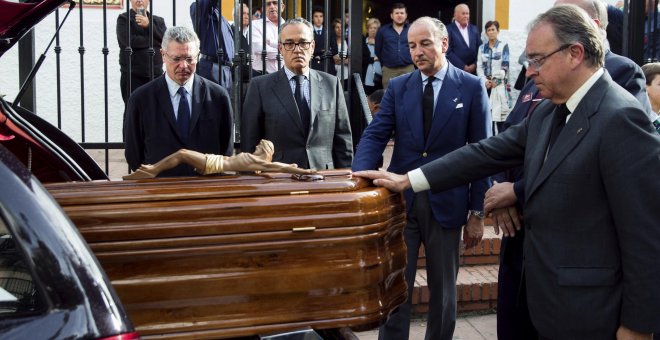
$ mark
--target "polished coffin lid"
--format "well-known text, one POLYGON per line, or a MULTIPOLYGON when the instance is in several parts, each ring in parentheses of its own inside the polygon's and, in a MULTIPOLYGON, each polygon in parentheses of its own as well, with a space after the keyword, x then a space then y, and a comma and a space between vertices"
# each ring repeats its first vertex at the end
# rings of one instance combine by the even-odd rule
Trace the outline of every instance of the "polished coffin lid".
POLYGON ((325 180, 309 182, 298 181, 285 174, 175 178, 137 181, 48 184, 48 189, 76 225, 103 266, 137 329, 143 336, 162 335, 169 338, 224 338, 268 333, 301 328, 372 327, 383 321, 389 312, 405 300, 406 288, 404 280, 405 250, 402 233, 405 220, 403 201, 400 195, 375 187, 345 171, 324 172, 325 180))

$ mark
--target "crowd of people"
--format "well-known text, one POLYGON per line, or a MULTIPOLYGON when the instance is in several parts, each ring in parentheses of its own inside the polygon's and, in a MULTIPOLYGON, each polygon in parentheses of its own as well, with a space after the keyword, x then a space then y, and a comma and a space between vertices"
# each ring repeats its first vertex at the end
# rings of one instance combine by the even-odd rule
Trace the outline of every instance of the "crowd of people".
MULTIPOLYGON (((350 25, 336 18, 328 30, 323 9, 312 9, 312 23, 302 18, 283 20, 284 3, 266 0, 265 20, 251 21, 245 6, 240 31, 228 24, 211 2, 199 0, 191 8, 195 31, 185 27, 158 28, 162 47, 158 58, 165 66, 165 74, 133 90, 127 102, 124 126, 127 163, 140 176, 182 176, 233 170, 234 114, 230 101, 234 35, 251 26, 242 49, 252 51, 251 75, 241 116, 241 159, 258 160, 258 169, 286 169, 290 172, 347 168, 379 185, 404 194, 408 219, 403 233, 408 255, 405 274, 410 296, 381 325, 379 339, 408 339, 415 273, 420 246, 425 248, 429 293, 427 339, 451 339, 456 325, 456 287, 461 239, 467 249, 482 241, 485 215, 491 215, 496 231, 504 233, 499 270, 497 330, 499 339, 648 339, 660 330, 660 294, 653 288, 660 281, 659 238, 660 209, 653 208, 660 186, 657 176, 660 166, 660 62, 641 67, 607 48, 608 7, 601 0, 557 0, 554 6, 531 21, 523 58, 526 82, 515 104, 511 103, 509 82, 510 54, 508 44, 498 38, 501 24, 494 19, 485 23, 483 41, 479 28, 469 22, 470 10, 466 4, 457 4, 451 24, 428 16, 409 21, 404 3, 393 4, 388 24, 373 18, 367 21, 367 34, 359 42, 363 49, 363 79, 373 119, 362 134, 359 145, 354 145, 344 91, 348 74, 350 25), (388 171, 375 171, 383 166, 382 153, 393 137, 395 141, 388 171), (213 170, 199 171, 212 162, 213 170)), ((131 35, 145 35, 144 21, 158 26, 163 20, 142 11, 147 0, 130 0, 135 12, 117 19, 131 24, 131 35)), ((130 75, 123 60, 122 80, 156 72, 157 62, 130 75)), ((152 58, 149 51, 132 56, 152 58)))

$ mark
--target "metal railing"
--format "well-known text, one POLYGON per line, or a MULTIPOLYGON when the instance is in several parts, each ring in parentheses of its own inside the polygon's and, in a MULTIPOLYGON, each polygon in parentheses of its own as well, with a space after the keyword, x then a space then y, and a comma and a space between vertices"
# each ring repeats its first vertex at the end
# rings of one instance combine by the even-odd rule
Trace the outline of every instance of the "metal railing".
MULTIPOLYGON (((102 141, 88 142, 88 110, 86 100, 87 96, 100 96, 100 88, 87 88, 85 82, 89 72, 98 75, 98 70, 86 70, 86 62, 98 55, 86 53, 85 37, 91 29, 87 27, 87 12, 91 10, 98 12, 98 8, 91 9, 81 1, 77 1, 78 21, 78 39, 79 80, 80 84, 79 103, 80 137, 78 141, 83 148, 90 150, 105 150, 105 172, 109 174, 109 151, 113 149, 124 149, 123 140, 111 140, 109 128, 111 113, 116 114, 110 105, 112 94, 108 74, 118 71, 117 66, 109 64, 108 57, 110 53, 117 52, 128 54, 129 76, 133 63, 131 59, 134 51, 130 44, 130 23, 127 32, 129 46, 120 51, 112 51, 108 43, 108 37, 115 39, 114 32, 109 31, 108 20, 117 20, 108 17, 109 11, 108 0, 104 0, 101 6, 103 24, 101 37, 103 44, 101 49, 103 86, 103 132, 102 141)), ((260 51, 252 46, 251 51, 242 48, 239 34, 234 34, 235 53, 230 59, 233 66, 234 81, 235 85, 231 92, 235 121, 236 140, 240 142, 240 117, 246 86, 253 76, 251 60, 256 57, 262 57, 262 66, 265 72, 267 54, 266 39, 262 39, 262 45, 260 51), (245 81, 241 75, 244 70, 250 70, 249 75, 245 81)), ((324 23, 326 32, 330 29, 330 18, 335 17, 341 18, 344 33, 346 24, 343 14, 347 8, 353 8, 351 27, 362 27, 361 5, 360 1, 345 0, 340 2, 328 0, 277 0, 278 11, 284 7, 282 18, 286 19, 299 13, 311 22, 312 7, 321 2, 326 14, 324 23)), ((62 53, 71 47, 62 45, 72 41, 64 39, 57 32, 53 49, 55 56, 55 86, 54 93, 58 128, 62 129, 64 120, 72 117, 63 117, 63 112, 62 53)), ((248 6, 251 19, 260 1, 246 0, 242 1, 235 0, 234 5, 234 21, 240 35, 244 34, 242 22, 242 3, 248 6)), ((350 116, 358 137, 364 126, 361 102, 357 98, 348 102, 350 116)), ((153 29, 153 20, 149 22, 149 54, 152 58, 149 62, 152 70, 151 79, 154 78, 153 69, 154 57, 160 47, 154 42, 153 29)), ((218 60, 225 60, 225 55, 222 32, 218 29, 218 39, 221 43, 216 53, 218 60)), ((352 51, 340 56, 343 62, 344 58, 362 58, 360 48, 353 46, 352 51)), ((261 19, 262 31, 265 32, 266 20, 267 0, 263 0, 259 5, 263 14, 261 19)), ((351 60, 348 72, 361 72, 361 62, 351 60)), ((176 25, 178 0, 172 0, 172 26, 176 25)), ((334 67, 331 55, 326 55, 325 68, 334 67)), ((60 12, 55 10, 54 17, 56 27, 60 26, 60 12)), ((131 2, 126 0, 125 11, 130 21, 131 2)), ((346 89, 349 98, 358 95, 349 85, 346 89)), ((154 8, 153 2, 149 2, 149 14, 158 16, 154 8)), ((279 52, 276 53, 278 68, 282 67, 283 61, 279 52)), ((361 39, 361 29, 347 39, 361 39)), ((217 0, 219 15, 224 15, 221 1, 217 0)), ((34 56, 19 55, 20 60, 33 60, 34 56)), ((247 37, 252 38, 252 23, 248 28, 247 37)), ((96 129, 90 133, 98 139, 98 133, 96 129)), ((33 99, 28 92, 26 100, 33 99)), ((133 87, 128 76, 131 92, 133 87)), ((329 38, 326 33, 326 46, 329 38)), ((34 112, 39 113, 35 107, 34 112)))

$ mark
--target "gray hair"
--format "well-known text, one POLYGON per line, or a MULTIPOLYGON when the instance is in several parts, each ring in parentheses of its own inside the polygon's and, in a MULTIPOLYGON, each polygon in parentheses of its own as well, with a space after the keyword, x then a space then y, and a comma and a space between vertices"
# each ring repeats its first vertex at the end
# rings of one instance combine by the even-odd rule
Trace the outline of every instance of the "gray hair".
POLYGON ((296 17, 298 18, 293 18, 288 20, 282 25, 280 29, 280 33, 283 31, 286 26, 291 25, 302 25, 306 27, 307 28, 306 33, 307 37, 306 38, 310 41, 314 40, 313 32, 313 28, 311 23, 305 19, 300 17, 296 17))
POLYGON ((589 18, 586 12, 577 6, 573 5, 560 5, 552 8, 545 12, 538 15, 529 25, 529 32, 542 24, 548 24, 552 26, 557 40, 560 46, 568 44, 579 43, 584 47, 585 59, 591 66, 603 67, 604 63, 604 49, 603 40, 601 35, 593 20, 589 18))
POLYGON ((167 28, 163 36, 162 41, 161 47, 163 51, 167 51, 170 42, 174 41, 182 44, 193 43, 197 52, 200 48, 200 42, 198 37, 195 32, 191 29, 187 27, 177 26, 167 28))
POLYGON ((448 38, 448 33, 446 27, 439 19, 427 16, 425 16, 417 19, 411 24, 411 28, 414 25, 425 25, 429 26, 433 37, 434 42, 439 45, 443 39, 448 38))

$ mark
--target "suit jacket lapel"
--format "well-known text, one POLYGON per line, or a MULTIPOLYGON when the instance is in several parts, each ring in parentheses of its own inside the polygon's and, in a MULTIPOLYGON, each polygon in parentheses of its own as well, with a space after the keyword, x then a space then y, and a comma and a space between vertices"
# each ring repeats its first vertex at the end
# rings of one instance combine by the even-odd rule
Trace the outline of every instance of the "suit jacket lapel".
POLYGON ((203 108, 201 103, 204 103, 205 98, 205 85, 198 75, 194 77, 192 100, 192 112, 191 121, 189 129, 189 134, 193 131, 197 123, 198 123, 200 114, 203 108))
POLYGON ((161 110, 161 113, 165 116, 164 118, 169 122, 170 127, 179 140, 183 142, 179 133, 176 121, 176 119, 170 96, 169 91, 165 77, 167 75, 163 74, 158 81, 158 86, 156 90, 156 97, 158 101, 154 107, 164 107, 164 110, 161 110))
POLYGON ((313 126, 318 113, 321 108, 321 99, 323 93, 329 93, 325 91, 334 91, 333 89, 325 88, 324 84, 321 80, 319 73, 314 70, 310 70, 310 85, 311 116, 310 125, 313 126))
POLYGON ((430 144, 433 140, 439 137, 441 131, 446 125, 451 118, 452 114, 456 110, 457 105, 462 104, 462 96, 460 90, 462 84, 461 77, 456 68, 450 65, 444 79, 436 102, 432 124, 428 139, 426 142, 430 144))
POLYGON ((422 99, 423 95, 422 80, 420 71, 416 70, 407 80, 405 93, 410 97, 405 100, 404 116, 408 124, 415 141, 419 141, 421 146, 425 145, 424 136, 422 99))
POLYGON ((285 72, 283 67, 277 73, 272 89, 275 97, 281 104, 283 106, 286 113, 294 123, 301 132, 304 132, 297 106, 295 102, 291 88, 285 72))
POLYGON ((479 48, 480 44, 477 42, 478 32, 475 25, 468 24, 468 32, 470 44, 469 48, 475 47, 476 46, 475 50, 479 48))
MULTIPOLYGON (((559 135, 552 149, 548 154, 541 166, 537 176, 533 180, 532 185, 527 195, 528 199, 534 192, 556 169, 561 163, 578 144, 588 132, 590 127, 589 118, 596 113, 605 89, 609 84, 603 79, 608 76, 606 72, 591 88, 580 102, 559 135)), ((538 154, 543 153, 544 157, 547 149, 553 120, 553 115, 549 115, 545 120, 541 132, 541 140, 545 143, 540 143, 535 151, 538 154)))

